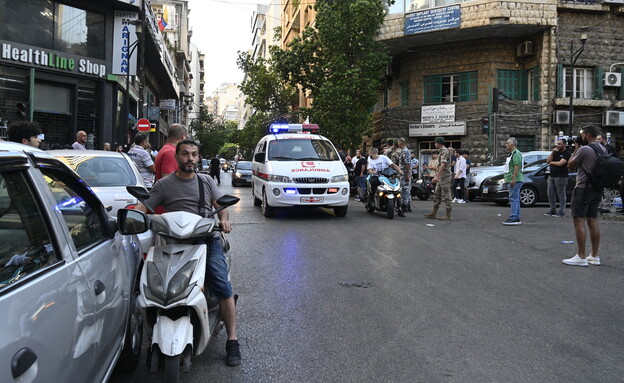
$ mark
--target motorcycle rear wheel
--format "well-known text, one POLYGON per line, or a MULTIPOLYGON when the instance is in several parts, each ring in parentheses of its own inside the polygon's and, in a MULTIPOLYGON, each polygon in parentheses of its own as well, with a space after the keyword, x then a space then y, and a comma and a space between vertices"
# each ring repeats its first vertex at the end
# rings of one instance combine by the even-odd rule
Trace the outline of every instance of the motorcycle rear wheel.
POLYGON ((395 208, 395 200, 393 199, 388 199, 386 203, 386 209, 387 215, 389 219, 393 219, 394 218, 395 208))
POLYGON ((165 356, 164 364, 163 381, 166 383, 177 383, 179 378, 180 368, 180 355, 174 356, 165 356))

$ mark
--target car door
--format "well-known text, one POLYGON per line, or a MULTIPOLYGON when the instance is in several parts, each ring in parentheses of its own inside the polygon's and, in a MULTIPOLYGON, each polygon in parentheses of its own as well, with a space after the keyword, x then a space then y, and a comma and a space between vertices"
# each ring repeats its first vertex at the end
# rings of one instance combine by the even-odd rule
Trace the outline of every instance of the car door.
MULTIPOLYGON (((124 250, 129 247, 125 237, 118 236, 115 241, 108 229, 107 217, 102 204, 86 186, 70 175, 52 168, 42 170, 63 219, 65 232, 75 249, 77 263, 85 278, 90 296, 94 303, 94 325, 76 341, 76 353, 95 346, 95 358, 98 362, 89 379, 93 381, 100 380, 106 373, 120 349, 125 328, 129 300, 134 272, 130 268, 124 250)), ((132 246, 137 246, 133 241, 132 246)))
POLYGON ((45 185, 38 171, 29 166, 25 160, 21 165, 3 166, 4 161, 0 162, 0 321, 2 328, 0 335, 0 358, 3 362, 0 371, 0 382, 74 382, 87 381, 87 374, 95 365, 95 346, 84 348, 77 352, 75 344, 82 334, 89 332, 94 325, 94 303, 83 275, 72 255, 72 247, 68 246, 62 232, 58 230, 61 223, 49 199, 45 198, 45 185))

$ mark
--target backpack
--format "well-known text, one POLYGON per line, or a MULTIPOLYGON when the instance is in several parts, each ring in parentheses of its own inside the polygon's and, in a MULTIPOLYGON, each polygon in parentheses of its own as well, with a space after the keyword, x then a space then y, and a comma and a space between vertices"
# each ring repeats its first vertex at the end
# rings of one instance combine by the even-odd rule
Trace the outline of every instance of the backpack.
POLYGON ((624 162, 612 153, 608 153, 604 152, 598 148, 597 144, 591 144, 589 145, 598 156, 596 163, 589 176, 590 184, 601 187, 613 187, 617 185, 621 177, 624 176, 624 162))

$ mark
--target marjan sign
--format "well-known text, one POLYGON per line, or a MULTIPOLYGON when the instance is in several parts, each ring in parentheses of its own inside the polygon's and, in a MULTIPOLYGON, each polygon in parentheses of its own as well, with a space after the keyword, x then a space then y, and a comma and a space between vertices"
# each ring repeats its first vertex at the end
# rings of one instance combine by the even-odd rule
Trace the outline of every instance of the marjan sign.
POLYGON ((1 42, 0 59, 6 62, 18 62, 56 71, 75 73, 98 77, 105 77, 107 73, 106 66, 104 61, 91 58, 87 58, 39 48, 31 47, 20 44, 5 42, 1 42))

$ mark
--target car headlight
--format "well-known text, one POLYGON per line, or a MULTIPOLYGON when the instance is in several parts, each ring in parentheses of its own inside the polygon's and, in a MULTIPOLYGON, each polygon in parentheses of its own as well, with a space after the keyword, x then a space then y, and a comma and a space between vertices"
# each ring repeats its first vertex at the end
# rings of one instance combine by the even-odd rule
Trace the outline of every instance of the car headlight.
POLYGON ((269 181, 273 182, 288 183, 292 183, 292 181, 289 176, 273 175, 269 175, 268 178, 269 181))
POLYGON ((194 260, 184 265, 171 279, 168 285, 167 290, 166 299, 166 303, 179 300, 186 298, 192 289, 193 286, 189 286, 190 279, 195 269, 198 260, 194 260))
POLYGON ((243 175, 239 172, 236 172, 235 175, 237 178, 241 178, 242 176, 243 175))
POLYGON ((504 179, 504 178, 501 179, 496 182, 500 185, 502 185, 506 183, 504 179))
POLYGON ((342 175, 332 177, 330 182, 334 183, 337 182, 348 182, 348 175, 346 174, 342 175))

